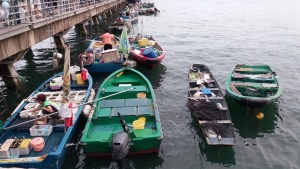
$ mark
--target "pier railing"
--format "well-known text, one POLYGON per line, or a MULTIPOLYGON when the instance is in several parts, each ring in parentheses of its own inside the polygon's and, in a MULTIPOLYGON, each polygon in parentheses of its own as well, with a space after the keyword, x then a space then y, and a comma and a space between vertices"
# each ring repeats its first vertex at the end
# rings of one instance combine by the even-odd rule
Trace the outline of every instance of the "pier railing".
POLYGON ((37 20, 51 16, 59 15, 82 8, 95 5, 106 4, 110 2, 117 1, 115 0, 2 0, 2 5, 0 2, 0 30, 5 28, 10 27, 17 25, 31 23, 37 20))

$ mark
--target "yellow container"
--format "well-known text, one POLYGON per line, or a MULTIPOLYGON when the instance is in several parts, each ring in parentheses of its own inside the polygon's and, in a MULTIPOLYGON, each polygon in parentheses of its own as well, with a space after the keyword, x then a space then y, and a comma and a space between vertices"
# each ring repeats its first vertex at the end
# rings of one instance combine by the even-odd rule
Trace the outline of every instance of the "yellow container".
POLYGON ((140 129, 144 129, 145 123, 145 121, 141 120, 135 120, 133 123, 133 129, 136 130, 140 129))
POLYGON ((146 94, 144 93, 138 93, 137 96, 137 98, 146 98, 146 94))
POLYGON ((151 40, 149 40, 148 43, 149 46, 154 46, 155 45, 155 41, 151 40))
POLYGON ((137 120, 142 120, 142 121, 146 122, 146 118, 145 117, 141 117, 137 120))
POLYGON ((141 46, 147 46, 148 44, 148 38, 142 38, 138 40, 138 44, 141 46))
POLYGON ((76 74, 77 85, 78 84, 84 84, 84 80, 83 82, 81 74, 76 74))

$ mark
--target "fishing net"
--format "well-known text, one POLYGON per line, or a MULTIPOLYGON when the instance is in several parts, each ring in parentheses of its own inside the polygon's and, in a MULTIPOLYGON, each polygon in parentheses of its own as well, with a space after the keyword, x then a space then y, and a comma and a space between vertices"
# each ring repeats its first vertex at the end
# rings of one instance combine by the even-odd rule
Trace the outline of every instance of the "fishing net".
POLYGON ((208 102, 205 100, 194 100, 190 99, 187 104, 187 106, 193 114, 196 117, 200 120, 210 121, 219 120, 225 120, 227 119, 226 114, 227 113, 223 111, 218 109, 217 105, 213 102, 208 102))

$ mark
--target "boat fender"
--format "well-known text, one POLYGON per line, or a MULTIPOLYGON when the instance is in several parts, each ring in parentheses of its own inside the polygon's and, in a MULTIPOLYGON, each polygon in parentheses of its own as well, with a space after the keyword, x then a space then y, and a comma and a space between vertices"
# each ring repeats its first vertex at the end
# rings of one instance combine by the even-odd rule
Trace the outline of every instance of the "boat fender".
POLYGON ((128 133, 124 132, 117 132, 113 137, 111 147, 111 154, 113 159, 117 161, 121 161, 128 155, 130 146, 130 141, 128 133))
MULTIPOLYGON (((91 112, 91 110, 92 106, 90 105, 85 105, 82 111, 82 112, 85 117, 88 117, 91 112)), ((88 99, 88 102, 92 102, 93 101, 95 96, 95 92, 93 88, 91 91, 91 93, 88 99)))

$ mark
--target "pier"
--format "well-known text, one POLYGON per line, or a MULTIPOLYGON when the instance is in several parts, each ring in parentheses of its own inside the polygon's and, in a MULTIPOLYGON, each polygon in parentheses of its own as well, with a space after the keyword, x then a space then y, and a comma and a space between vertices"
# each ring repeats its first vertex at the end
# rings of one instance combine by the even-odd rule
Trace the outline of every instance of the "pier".
POLYGON ((65 43, 63 37, 74 25, 78 28, 82 34, 87 34, 86 30, 84 26, 85 22, 92 22, 95 24, 99 24, 99 17, 103 20, 108 19, 108 17, 112 17, 114 12, 121 10, 126 4, 126 0, 65 0, 51 1, 53 0, 39 0, 41 1, 21 0, 17 1, 13 0, 3 0, 2 4, 0 4, 0 74, 7 87, 18 87, 20 83, 19 76, 14 67, 13 64, 23 58, 32 46, 50 37, 53 37, 57 49, 65 49, 65 43))

